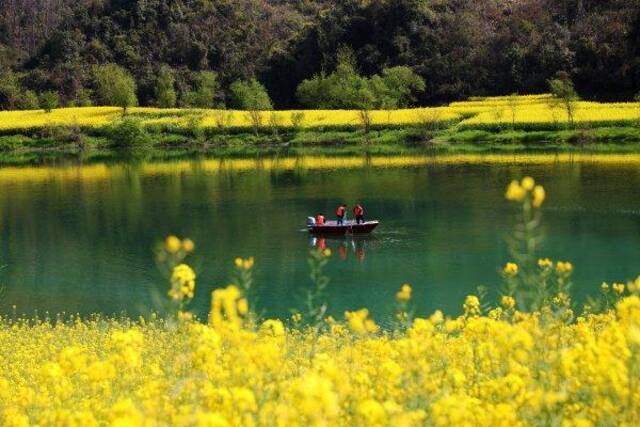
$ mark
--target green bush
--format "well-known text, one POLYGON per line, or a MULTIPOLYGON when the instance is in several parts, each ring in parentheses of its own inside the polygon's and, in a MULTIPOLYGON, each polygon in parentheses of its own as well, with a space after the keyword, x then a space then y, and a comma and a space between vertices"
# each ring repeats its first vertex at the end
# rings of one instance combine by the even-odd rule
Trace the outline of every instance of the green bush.
POLYGON ((150 136, 140 120, 133 118, 125 117, 111 126, 108 137, 112 141, 112 145, 117 148, 132 148, 136 146, 144 145, 150 143, 150 136))
POLYGON ((54 109, 58 107, 59 101, 59 97, 57 92, 51 91, 47 91, 40 94, 39 99, 39 104, 40 108, 44 110, 45 112, 50 113, 54 109))

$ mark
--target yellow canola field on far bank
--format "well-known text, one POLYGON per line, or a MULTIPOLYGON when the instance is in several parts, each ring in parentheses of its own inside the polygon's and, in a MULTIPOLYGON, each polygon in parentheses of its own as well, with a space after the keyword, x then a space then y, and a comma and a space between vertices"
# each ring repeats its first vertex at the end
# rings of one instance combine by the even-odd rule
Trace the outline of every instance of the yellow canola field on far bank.
MULTIPOLYGON (((459 124, 462 128, 471 129, 500 128, 508 127, 553 129, 565 126, 569 120, 565 110, 549 94, 512 97, 491 97, 453 103, 443 107, 405 109, 386 111, 369 111, 369 117, 372 125, 394 127, 410 125, 459 124)), ((129 109, 130 116, 138 119, 148 126, 187 128, 195 127, 210 128, 252 128, 258 121, 261 127, 275 127, 328 128, 335 127, 356 128, 362 126, 363 121, 361 112, 356 110, 312 110, 260 112, 253 118, 250 112, 233 110, 165 109, 149 107, 134 107, 129 109)), ((57 109, 47 113, 41 110, 0 112, 0 133, 18 133, 50 126, 75 126, 89 128, 100 128, 110 125, 122 117, 120 107, 79 107, 57 109)), ((575 104, 575 123, 599 126, 624 126, 640 121, 640 103, 601 103, 581 101, 575 104)))

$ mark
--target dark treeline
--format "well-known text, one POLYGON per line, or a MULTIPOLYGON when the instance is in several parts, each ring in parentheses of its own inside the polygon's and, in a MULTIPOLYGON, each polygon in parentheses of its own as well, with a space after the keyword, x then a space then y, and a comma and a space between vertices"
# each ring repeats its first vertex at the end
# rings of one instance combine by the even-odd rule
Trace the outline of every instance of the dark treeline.
POLYGON ((337 52, 344 47, 352 50, 358 72, 366 77, 384 74, 385 69, 406 65, 425 82, 413 102, 426 105, 474 96, 547 92, 549 80, 560 71, 569 73, 582 97, 601 100, 630 99, 640 90, 640 2, 636 0, 0 0, 0 107, 9 109, 12 84, 32 98, 55 92, 63 105, 83 105, 96 101, 95 65, 118 64, 129 72, 135 81, 137 100, 142 105, 156 105, 175 100, 175 105, 191 105, 199 83, 214 71, 218 91, 212 105, 229 102, 232 82, 256 79, 265 86, 277 109, 302 105, 296 92, 302 80, 335 72, 337 52), (158 85, 175 90, 175 94, 158 96, 158 85))

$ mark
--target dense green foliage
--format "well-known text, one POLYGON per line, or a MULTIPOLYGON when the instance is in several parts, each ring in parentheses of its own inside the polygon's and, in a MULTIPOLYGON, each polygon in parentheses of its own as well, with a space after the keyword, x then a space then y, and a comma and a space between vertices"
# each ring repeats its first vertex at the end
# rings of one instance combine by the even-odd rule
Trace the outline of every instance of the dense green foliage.
MULTIPOLYGON (((418 105, 483 95, 544 92, 558 71, 568 71, 578 93, 588 99, 631 99, 640 89, 640 3, 634 0, 310 0, 4 0, 0 4, 0 108, 31 108, 35 96, 49 90, 59 92, 61 106, 103 102, 92 66, 113 63, 125 68, 136 80, 136 96, 141 105, 171 105, 174 92, 177 106, 223 104, 231 99, 230 85, 235 81, 256 79, 265 85, 276 108, 300 106, 296 91, 301 82, 328 78, 336 68, 336 53, 344 44, 353 50, 358 75, 368 79, 393 79, 384 70, 406 67, 425 81, 425 90, 416 92, 418 105), (203 90, 202 72, 216 72, 215 84, 203 90), (209 96, 198 97, 214 87, 213 102, 209 96), (174 81, 167 78, 166 68, 171 69, 174 81), (158 92, 160 82, 165 88, 158 92)), ((359 93, 367 100, 371 98, 370 88, 359 93)), ((405 97, 400 104, 413 101, 405 97)))
POLYGON ((357 63, 352 50, 343 46, 338 52, 336 70, 329 75, 319 74, 310 79, 305 80, 298 86, 297 96, 301 104, 310 108, 331 109, 393 109, 409 106, 411 102, 415 100, 414 93, 425 90, 425 81, 408 66, 399 66, 383 69, 381 75, 376 74, 369 78, 359 75, 357 69, 357 63))
POLYGON ((95 77, 97 89, 97 93, 100 99, 104 104, 117 106, 123 108, 123 112, 126 113, 127 108, 137 104, 136 89, 136 84, 133 78, 127 70, 115 64, 107 64, 95 68, 95 77))
POLYGON ((266 90, 263 85, 259 83, 255 78, 247 81, 237 81, 231 84, 230 89, 232 97, 231 100, 231 105, 235 108, 242 110, 257 111, 271 110, 273 108, 272 103, 266 90))
POLYGON ((59 98, 57 93, 53 91, 46 91, 40 95, 39 100, 39 106, 46 112, 50 112, 57 107, 59 102, 59 98))
POLYGON ((167 66, 160 67, 160 69, 156 86, 156 99, 159 106, 165 108, 175 107, 177 98, 174 86, 175 82, 175 78, 171 69, 167 66))

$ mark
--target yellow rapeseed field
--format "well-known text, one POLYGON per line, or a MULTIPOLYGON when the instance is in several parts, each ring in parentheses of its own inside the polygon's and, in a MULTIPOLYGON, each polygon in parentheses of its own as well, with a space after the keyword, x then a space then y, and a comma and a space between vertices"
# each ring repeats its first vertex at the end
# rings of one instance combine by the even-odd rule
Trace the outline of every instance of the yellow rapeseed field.
MULTIPOLYGON (((200 322, 185 309, 197 290, 197 276, 184 260, 196 248, 193 241, 170 236, 157 248, 158 261, 171 261, 167 298, 176 309, 175 316, 134 321, 100 318, 59 321, 0 318, 0 425, 5 426, 305 426, 634 426, 640 417, 640 278, 626 284, 601 284, 601 299, 578 311, 563 290, 573 270, 571 263, 540 258, 535 265, 537 277, 544 278, 548 293, 531 311, 524 307, 517 290, 507 291, 490 307, 476 295, 468 295, 462 305, 461 315, 451 318, 438 311, 425 318, 411 317, 412 288, 402 284, 396 296, 397 320, 393 328, 382 330, 367 309, 356 307, 341 319, 325 318, 315 323, 305 315, 296 313, 289 320, 258 320, 244 295, 242 282, 213 290, 208 321, 200 322)), ((545 200, 545 190, 529 177, 510 183, 504 196, 535 216, 545 200)), ((506 283, 517 283, 525 268, 509 261, 502 270, 506 283)), ((254 259, 235 259, 240 281, 250 277, 254 259)), ((331 259, 330 250, 311 255, 318 264, 331 259)))
MULTIPOLYGON (((517 128, 556 128, 567 124, 569 118, 561 106, 548 94, 511 97, 491 97, 453 103, 444 107, 405 109, 386 111, 369 111, 370 125, 394 127, 410 125, 426 125, 459 123, 462 128, 479 129, 513 126, 517 128)), ((257 124, 261 127, 340 128, 355 128, 363 125, 361 113, 355 110, 316 110, 260 112, 253 118, 249 112, 232 110, 163 109, 149 107, 135 107, 128 110, 131 117, 135 117, 148 126, 186 128, 195 126, 205 128, 252 128, 257 124)), ((22 111, 0 111, 0 133, 20 133, 50 126, 75 126, 89 128, 101 128, 109 125, 121 118, 121 109, 114 107, 57 108, 48 114, 42 110, 22 111)), ((626 125, 640 120, 640 103, 601 103, 580 101, 576 103, 575 123, 613 126, 626 125)))

